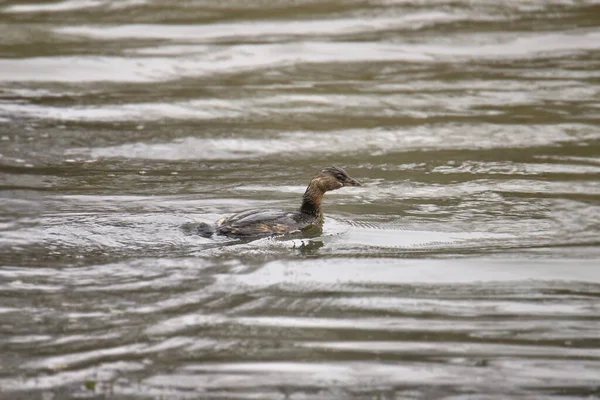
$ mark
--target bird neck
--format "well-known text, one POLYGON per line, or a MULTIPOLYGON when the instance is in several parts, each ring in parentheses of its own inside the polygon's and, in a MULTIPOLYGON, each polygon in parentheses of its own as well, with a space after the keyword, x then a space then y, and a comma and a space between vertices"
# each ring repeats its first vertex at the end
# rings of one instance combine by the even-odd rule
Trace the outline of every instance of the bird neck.
POLYGON ((317 218, 321 220, 323 219, 323 214, 321 204, 324 192, 314 181, 311 181, 304 194, 302 204, 300 208, 300 212, 304 213, 317 218))

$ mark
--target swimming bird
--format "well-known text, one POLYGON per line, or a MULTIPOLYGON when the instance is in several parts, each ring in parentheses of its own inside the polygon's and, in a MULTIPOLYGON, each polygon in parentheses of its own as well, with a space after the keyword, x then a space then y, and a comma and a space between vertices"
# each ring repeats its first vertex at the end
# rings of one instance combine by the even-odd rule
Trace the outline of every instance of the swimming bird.
POLYGON ((324 219, 322 208, 322 201, 324 194, 328 191, 335 190, 347 186, 362 186, 359 182, 348 175, 342 168, 334 167, 327 167, 312 177, 303 196, 301 206, 295 211, 290 211, 263 209, 243 211, 217 221, 216 226, 210 227, 205 223, 199 231, 204 236, 210 236, 214 233, 230 237, 240 238, 263 237, 305 230, 315 226, 321 226, 324 219))

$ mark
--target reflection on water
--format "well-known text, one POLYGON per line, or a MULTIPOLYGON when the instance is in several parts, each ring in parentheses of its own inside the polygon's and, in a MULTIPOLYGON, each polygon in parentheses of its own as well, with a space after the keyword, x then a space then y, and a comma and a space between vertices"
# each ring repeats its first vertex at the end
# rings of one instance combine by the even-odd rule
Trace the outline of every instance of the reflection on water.
POLYGON ((41 2, 8 1, 0 5, 0 312, 0 399, 103 398, 417 399, 594 398, 600 397, 600 272, 600 142, 598 94, 600 36, 597 1, 410 2, 394 1, 163 2, 152 0, 53 0, 41 2), (312 174, 329 164, 342 166, 365 185, 351 190, 328 192, 324 201, 326 220, 322 231, 249 241, 194 235, 193 228, 247 208, 296 208, 312 174))

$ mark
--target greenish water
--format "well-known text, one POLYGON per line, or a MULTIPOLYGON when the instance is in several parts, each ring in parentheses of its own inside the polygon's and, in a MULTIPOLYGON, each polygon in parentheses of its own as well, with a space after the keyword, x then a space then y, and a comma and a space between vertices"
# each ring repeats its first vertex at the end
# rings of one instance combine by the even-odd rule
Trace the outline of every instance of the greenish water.
POLYGON ((0 399, 461 399, 600 398, 600 4, 596 1, 380 1, 166 2, 155 0, 69 0, 32 2, 4 1, 0 12, 0 399), (247 243, 190 235, 185 227, 253 207, 295 209, 312 174, 332 164, 343 167, 364 185, 331 192, 323 200, 326 218, 322 233, 263 239, 247 243))

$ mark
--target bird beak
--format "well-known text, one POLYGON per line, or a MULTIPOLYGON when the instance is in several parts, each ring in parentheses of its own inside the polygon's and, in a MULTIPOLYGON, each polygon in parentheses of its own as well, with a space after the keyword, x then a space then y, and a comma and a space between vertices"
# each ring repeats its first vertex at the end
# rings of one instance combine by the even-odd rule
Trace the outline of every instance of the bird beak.
POLYGON ((344 182, 344 186, 362 186, 358 181, 352 178, 349 178, 344 182))

